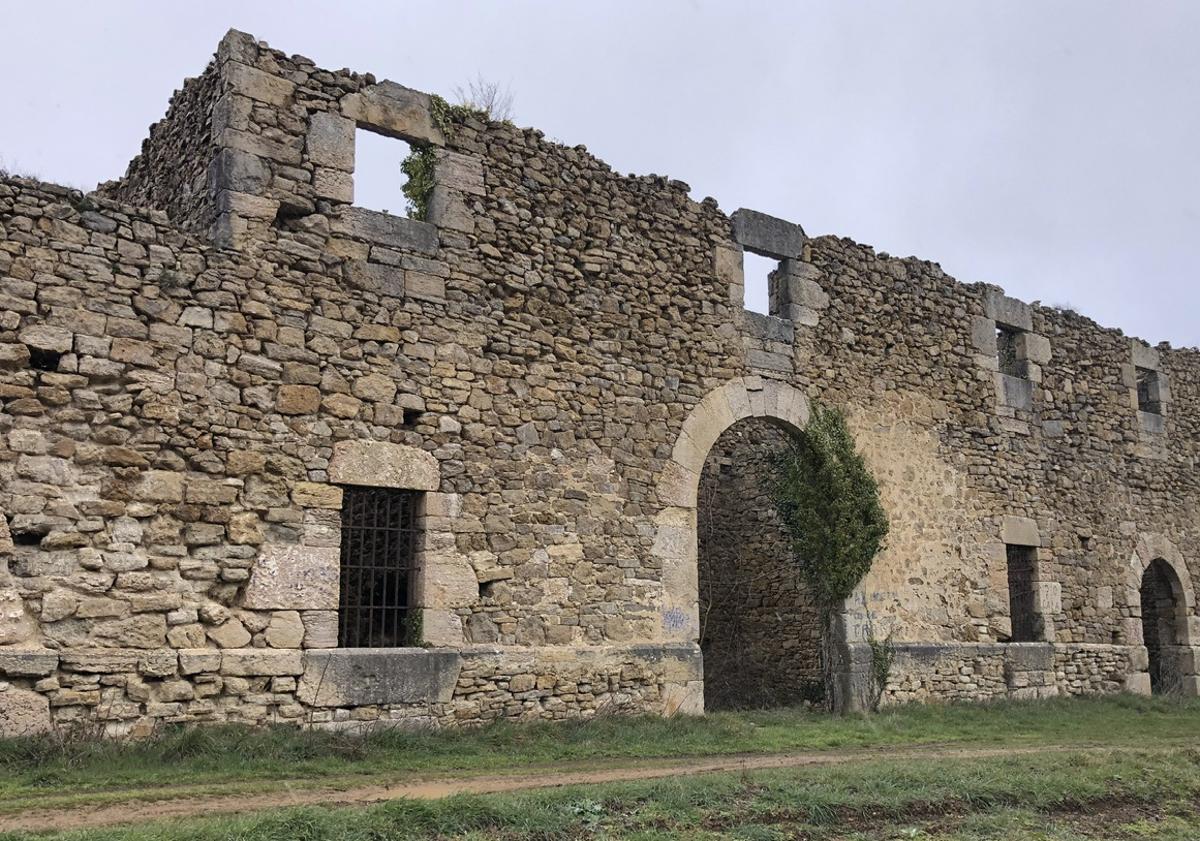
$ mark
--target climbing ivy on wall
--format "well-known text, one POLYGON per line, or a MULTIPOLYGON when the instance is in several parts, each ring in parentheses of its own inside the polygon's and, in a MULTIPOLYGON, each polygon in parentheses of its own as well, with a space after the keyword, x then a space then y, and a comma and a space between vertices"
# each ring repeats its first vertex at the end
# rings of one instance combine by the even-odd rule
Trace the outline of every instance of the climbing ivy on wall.
MULTIPOLYGON (((407 215, 412 219, 427 220, 429 203, 435 183, 436 153, 430 144, 414 144, 409 154, 401 163, 401 169, 407 179, 401 190, 407 199, 407 215)), ((459 124, 470 117, 485 121, 491 118, 487 110, 466 103, 453 105, 440 96, 432 95, 430 112, 433 122, 447 139, 452 139, 459 124)))
POLYGON ((780 454, 773 495, 777 511, 793 545, 795 559, 800 572, 827 613, 848 596, 867 573, 888 532, 889 522, 881 503, 877 484, 856 448, 841 411, 814 404, 809 424, 780 454))
POLYGON ((407 214, 411 219, 427 220, 429 204, 435 182, 436 157, 432 146, 414 144, 410 153, 401 161, 401 169, 408 180, 402 185, 402 191, 407 201, 407 214))

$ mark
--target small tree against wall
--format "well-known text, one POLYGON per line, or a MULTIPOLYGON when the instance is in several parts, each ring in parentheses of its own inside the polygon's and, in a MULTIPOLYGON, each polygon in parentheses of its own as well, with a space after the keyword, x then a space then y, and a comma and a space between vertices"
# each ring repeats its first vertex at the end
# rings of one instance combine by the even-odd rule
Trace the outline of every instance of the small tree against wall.
MULTIPOLYGON (((792 542, 794 563, 821 603, 826 629, 823 662, 829 686, 831 663, 830 624, 835 608, 847 598, 869 570, 889 531, 888 519, 880 501, 878 486, 857 449, 840 410, 814 404, 809 424, 780 455, 773 496, 776 508, 792 542)), ((873 662, 872 675, 876 705, 886 679, 880 666, 873 662)), ((872 652, 878 647, 872 639, 872 652)))

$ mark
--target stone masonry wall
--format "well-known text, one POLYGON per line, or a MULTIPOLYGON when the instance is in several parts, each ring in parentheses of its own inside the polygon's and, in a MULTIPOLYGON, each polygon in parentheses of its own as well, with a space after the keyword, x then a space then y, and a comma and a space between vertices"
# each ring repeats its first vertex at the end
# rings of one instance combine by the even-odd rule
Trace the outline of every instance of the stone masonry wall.
POLYGON ((188 79, 172 97, 166 117, 152 126, 139 154, 131 161, 124 177, 118 181, 103 183, 97 191, 101 195, 126 204, 164 209, 173 221, 183 229, 207 233, 215 214, 209 183, 216 165, 216 145, 214 139, 214 123, 226 106, 226 99, 219 100, 220 79, 215 65, 210 65, 199 77, 188 79))
POLYGON ((775 454, 787 445, 786 433, 758 419, 739 422, 723 433, 711 450, 701 477, 698 512, 698 552, 701 632, 700 641, 705 667, 705 702, 708 709, 787 705, 819 699, 823 694, 820 611, 796 569, 789 540, 776 515, 769 484, 775 454))
POLYGON ((503 716, 591 715, 603 709, 697 712, 701 707, 695 499, 710 445, 737 420, 758 416, 802 431, 811 400, 844 408, 893 518, 889 544, 843 617, 849 645, 883 633, 966 664, 970 646, 1002 647, 1009 632, 1004 543, 1036 547, 1037 616, 1053 655, 1107 645, 1113 662, 1072 656, 1071 688, 1147 690, 1137 588, 1146 565, 1162 557, 1181 581, 1176 620, 1182 662, 1200 639, 1194 596, 1200 529, 1197 480, 1200 354, 1145 345, 1076 315, 1007 299, 996 287, 959 284, 930 262, 894 258, 748 210, 725 216, 714 200, 694 201, 682 181, 620 175, 582 148, 549 143, 535 130, 441 115, 429 96, 365 74, 327 71, 233 31, 204 75, 188 83, 124 180, 92 196, 20 178, 0 182, 0 680, 8 732, 97 721, 111 733, 148 729, 157 721, 283 720, 333 726, 380 717, 472 722, 503 716), (384 652, 336 648, 341 488, 361 483, 422 493, 416 593, 424 647, 384 652), (429 219, 416 222, 353 207, 354 128, 361 126, 433 147, 438 163, 429 219), (743 311, 742 248, 778 256, 769 317, 743 311), (999 371, 996 325, 1015 330, 1014 374, 999 371), (1158 412, 1137 409, 1137 378, 1154 375, 1158 412))

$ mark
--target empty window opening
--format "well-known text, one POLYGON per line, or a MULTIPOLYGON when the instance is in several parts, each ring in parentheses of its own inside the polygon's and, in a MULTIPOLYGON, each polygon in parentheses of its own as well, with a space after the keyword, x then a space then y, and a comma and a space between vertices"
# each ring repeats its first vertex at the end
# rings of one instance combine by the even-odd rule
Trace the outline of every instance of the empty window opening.
POLYGON ((1007 545, 1006 549, 1011 629, 1010 642, 1031 642, 1038 640, 1034 576, 1036 565, 1036 547, 1015 545, 1007 545))
POLYGON ((1137 402, 1139 411, 1157 414, 1161 414, 1161 403, 1159 397, 1159 374, 1156 370, 1137 367, 1136 372, 1137 402))
POLYGON ((411 491, 346 485, 343 490, 340 574, 339 647, 398 647, 413 644, 409 618, 417 532, 416 511, 420 493, 411 491))
POLYGON ((1020 330, 1006 325, 998 324, 996 333, 997 351, 1000 373, 1016 377, 1025 377, 1025 371, 1019 356, 1019 342, 1020 330))
POLYGON ((402 411, 402 427, 411 428, 415 426, 423 413, 419 410, 405 407, 402 411))
POLYGON ((402 216, 406 214, 407 200, 402 190, 408 179, 400 166, 413 150, 408 143, 400 139, 390 137, 359 127, 355 134, 354 204, 359 207, 402 216))
POLYGON ((1148 566, 1143 575, 1139 593, 1141 602, 1143 642, 1147 650, 1151 692, 1155 694, 1171 692, 1179 687, 1181 682, 1175 647, 1179 644, 1176 627, 1179 616, 1179 586, 1173 569, 1163 559, 1156 559, 1148 566))
POLYGON ((35 348, 29 348, 30 358, 30 367, 36 370, 51 372, 57 371, 63 354, 57 351, 35 348))
POLYGON ((744 300, 744 309, 766 315, 771 313, 769 276, 780 268, 780 261, 775 258, 763 256, 746 251, 743 256, 744 300))

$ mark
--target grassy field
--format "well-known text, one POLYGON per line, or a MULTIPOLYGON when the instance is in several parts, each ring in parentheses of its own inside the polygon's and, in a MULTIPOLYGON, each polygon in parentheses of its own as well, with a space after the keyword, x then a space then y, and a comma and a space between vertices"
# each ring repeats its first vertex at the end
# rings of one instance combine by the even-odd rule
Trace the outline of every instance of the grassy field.
POLYGON ((153 738, 137 741, 66 740, 54 737, 0 741, 0 810, 11 798, 58 791, 78 794, 115 789, 279 780, 326 780, 343 777, 493 771, 559 763, 919 745, 1138 745, 1168 741, 1200 745, 1200 703, 1124 696, 1080 700, 1061 699, 1037 703, 1007 702, 973 705, 910 705, 867 716, 834 717, 800 709, 671 718, 604 718, 585 723, 501 724, 474 730, 408 732, 396 730, 358 737, 284 728, 211 727, 165 730, 153 738))
POLYGON ((395 801, 362 809, 305 808, 52 836, 75 839, 243 839, 355 839, 460 838, 468 839, 671 838, 927 838, 952 839, 1199 838, 1200 822, 1200 703, 1118 697, 1026 703, 906 707, 870 716, 840 718, 792 710, 671 719, 605 719, 582 724, 500 725, 473 731, 387 732, 357 738, 312 732, 218 728, 164 731, 152 739, 134 742, 73 741, 49 738, 0 742, 0 813, 171 798, 211 793, 293 791, 309 786, 344 787, 425 777, 548 771, 566 764, 591 768, 688 757, 797 751, 859 752, 853 762, 841 765, 608 784, 541 792, 395 801), (918 745, 941 748, 1046 746, 1054 752, 974 759, 939 756, 904 760, 888 753, 918 745))
MULTIPOLYGON (((678 778, 666 781, 618 784, 512 795, 462 796, 433 801, 399 800, 361 809, 285 809, 243 817, 203 819, 125 829, 81 831, 48 836, 61 841, 351 841, 450 838, 480 841, 551 841, 586 838, 633 839, 697 838, 765 839, 1055 839, 1110 838, 1195 839, 1200 829, 1196 800, 1200 795, 1200 751, 1180 749, 1161 752, 1115 751, 1109 755, 1062 755, 979 761, 941 760, 917 766, 880 759, 836 767, 678 778)), ((48 837, 13 833, 5 841, 48 837)))

